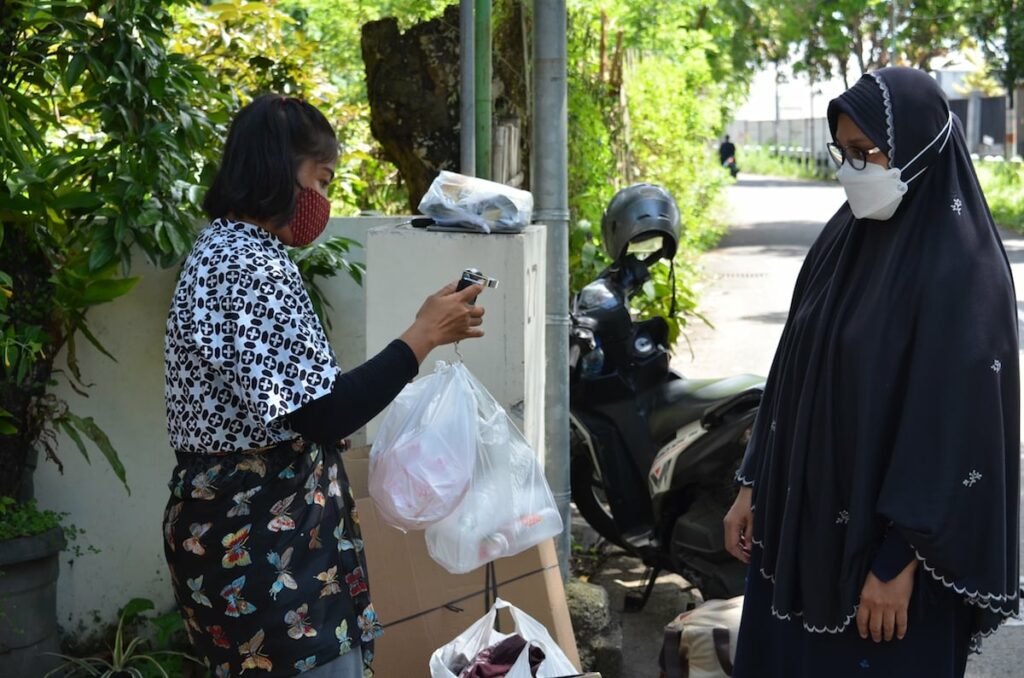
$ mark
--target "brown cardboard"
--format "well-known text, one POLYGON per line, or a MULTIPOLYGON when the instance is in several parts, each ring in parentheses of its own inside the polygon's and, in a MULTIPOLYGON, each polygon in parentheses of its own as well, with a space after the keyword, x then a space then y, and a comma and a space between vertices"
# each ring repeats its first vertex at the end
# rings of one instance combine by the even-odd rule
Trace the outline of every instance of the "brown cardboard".
MULTIPOLYGON (((462 575, 452 575, 432 560, 428 553, 422 531, 404 533, 383 523, 368 495, 367 484, 369 448, 360 448, 344 454, 345 466, 356 501, 365 545, 373 604, 385 627, 385 635, 376 642, 374 668, 378 678, 429 678, 429 657, 438 648, 455 638, 485 613, 485 568, 462 575), (440 607, 453 600, 459 611, 440 607), (425 611, 429 612, 413 619, 404 620, 425 611)), ((553 544, 550 540, 517 556, 495 561, 499 595, 543 624, 573 664, 579 667, 579 659, 553 544)), ((503 630, 510 629, 510 622, 505 617, 503 630)))

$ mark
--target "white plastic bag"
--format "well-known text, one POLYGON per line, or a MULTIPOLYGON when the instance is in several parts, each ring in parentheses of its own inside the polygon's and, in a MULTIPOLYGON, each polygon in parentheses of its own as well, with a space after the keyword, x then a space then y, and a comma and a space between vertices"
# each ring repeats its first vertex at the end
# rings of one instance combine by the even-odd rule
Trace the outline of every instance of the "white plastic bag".
POLYGON ((513 635, 496 632, 494 626, 499 609, 509 609, 515 625, 515 631, 527 641, 527 645, 521 653, 511 670, 506 674, 506 678, 532 678, 529 662, 529 649, 530 645, 539 646, 546 656, 538 670, 537 678, 560 678, 578 675, 578 671, 550 635, 544 626, 524 612, 498 597, 491 610, 460 635, 433 653, 429 665, 431 678, 459 678, 450 668, 471 660, 481 651, 513 635))
POLYGON ((467 370, 465 374, 476 397, 477 429, 477 455, 475 468, 468 492, 452 514, 427 528, 426 535, 428 550, 432 558, 450 572, 457 574, 469 572, 498 558, 515 555, 561 532, 563 524, 550 490, 533 450, 496 400, 467 370))
POLYGON ((531 193, 494 182, 442 170, 422 198, 418 208, 421 213, 431 217, 440 226, 454 226, 484 233, 499 232, 520 232, 530 223, 533 207, 533 197, 531 193))
POLYGON ((460 503, 467 491, 474 472, 477 443, 476 400, 465 365, 439 362, 434 372, 407 385, 389 407, 370 453, 369 474, 369 492, 386 523, 404 530, 421 529, 449 515, 460 503))

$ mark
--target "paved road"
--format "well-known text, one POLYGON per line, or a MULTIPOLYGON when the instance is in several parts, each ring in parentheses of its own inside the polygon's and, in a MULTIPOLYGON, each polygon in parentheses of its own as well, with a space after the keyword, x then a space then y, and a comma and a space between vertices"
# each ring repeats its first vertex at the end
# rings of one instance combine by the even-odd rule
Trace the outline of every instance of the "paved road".
MULTIPOLYGON (((843 191, 834 184, 790 181, 746 176, 728 191, 732 228, 719 247, 701 258, 706 280, 701 299, 702 308, 715 327, 692 326, 689 333, 692 354, 681 344, 673 365, 690 377, 716 377, 746 372, 766 375, 787 317, 792 290, 804 256, 826 221, 844 201, 843 191)), ((625 676, 655 675, 661 627, 685 606, 688 597, 680 588, 685 584, 677 576, 660 577, 655 595, 642 615, 622 615, 625 676)), ((1024 626, 1006 626, 986 641, 984 654, 970 659, 967 678, 1024 677, 1024 626)), ((611 591, 613 609, 620 609, 623 595, 639 586, 643 570, 634 559, 615 557, 598 577, 611 591)), ((1004 238, 1020 291, 1024 291, 1024 238, 1005 233, 1004 238)), ((1024 319, 1024 300, 1019 296, 1018 307, 1024 319)))

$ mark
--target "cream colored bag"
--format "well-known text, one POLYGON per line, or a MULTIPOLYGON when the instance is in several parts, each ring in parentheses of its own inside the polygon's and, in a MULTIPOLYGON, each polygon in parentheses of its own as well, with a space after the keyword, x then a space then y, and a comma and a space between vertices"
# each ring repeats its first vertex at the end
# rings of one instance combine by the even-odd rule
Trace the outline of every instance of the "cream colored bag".
POLYGON ((725 678, 731 676, 744 597, 740 596, 726 600, 712 600, 691 611, 681 614, 666 627, 661 660, 662 678, 725 678))

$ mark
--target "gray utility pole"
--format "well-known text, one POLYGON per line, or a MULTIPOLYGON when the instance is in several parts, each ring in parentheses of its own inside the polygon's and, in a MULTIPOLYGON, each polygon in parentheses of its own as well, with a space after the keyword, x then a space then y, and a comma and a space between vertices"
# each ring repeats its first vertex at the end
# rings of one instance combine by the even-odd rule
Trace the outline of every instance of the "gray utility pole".
POLYGON ((461 78, 460 101, 460 173, 469 176, 475 176, 476 147, 475 134, 476 129, 475 110, 475 93, 474 4, 473 0, 460 0, 460 70, 461 78))
POLYGON ((531 189, 535 199, 534 221, 547 225, 546 313, 545 473, 564 523, 564 531, 556 543, 563 579, 567 578, 571 528, 570 503, 568 343, 569 328, 568 242, 567 115, 566 27, 567 21, 565 0, 533 0, 533 122, 531 189))
POLYGON ((889 53, 889 66, 896 66, 897 42, 897 31, 896 27, 897 7, 897 0, 890 0, 891 7, 890 24, 891 37, 889 53))
POLYGON ((781 75, 778 60, 775 63, 775 84, 774 93, 775 113, 773 139, 773 145, 777 147, 781 145, 780 124, 780 87, 781 75))
POLYGON ((475 44, 475 92, 476 108, 475 112, 476 176, 485 179, 491 179, 492 167, 492 41, 492 7, 491 0, 476 0, 474 14, 475 32, 474 36, 475 44))

